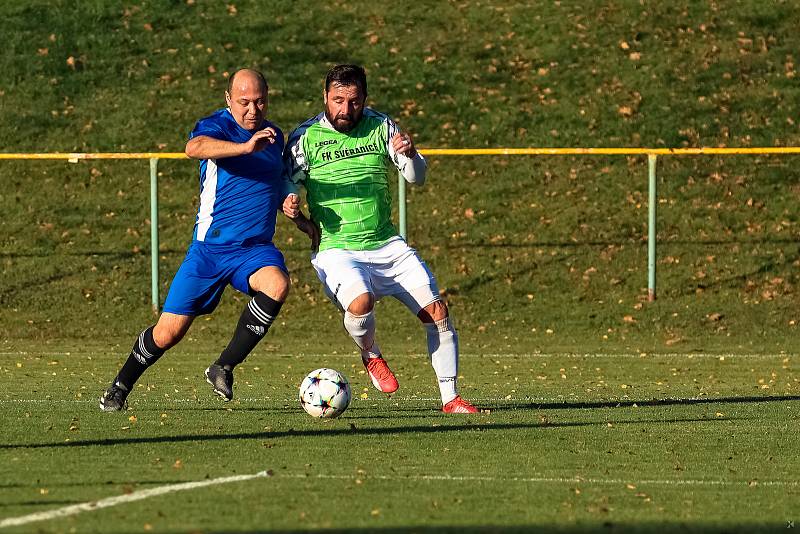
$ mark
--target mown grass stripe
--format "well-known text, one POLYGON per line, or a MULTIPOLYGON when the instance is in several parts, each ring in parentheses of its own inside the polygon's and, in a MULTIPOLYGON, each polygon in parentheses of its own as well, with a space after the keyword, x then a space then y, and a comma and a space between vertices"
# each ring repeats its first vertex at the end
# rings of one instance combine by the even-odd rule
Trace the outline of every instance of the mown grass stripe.
POLYGON ((656 479, 628 480, 616 478, 554 477, 506 477, 475 475, 464 476, 456 475, 391 475, 277 474, 265 470, 253 474, 224 477, 214 479, 174 484, 137 491, 131 493, 42 512, 0 520, 0 528, 25 525, 30 523, 49 520, 98 510, 176 492, 229 483, 268 477, 291 479, 322 479, 345 480, 367 479, 393 482, 410 481, 454 482, 494 482, 536 484, 628 485, 635 487, 652 485, 663 486, 725 487, 742 486, 782 487, 800 487, 800 482, 792 480, 764 480, 676 479, 656 479))

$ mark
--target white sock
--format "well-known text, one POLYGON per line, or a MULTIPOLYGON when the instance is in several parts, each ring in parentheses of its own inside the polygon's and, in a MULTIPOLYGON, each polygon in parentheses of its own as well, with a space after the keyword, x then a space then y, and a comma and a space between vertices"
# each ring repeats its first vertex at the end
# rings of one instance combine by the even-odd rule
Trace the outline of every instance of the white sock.
POLYGON ((426 323, 428 350, 434 370, 438 380, 441 398, 443 405, 457 397, 458 351, 458 336, 448 316, 434 323, 426 323))
POLYGON ((374 310, 364 315, 355 315, 346 310, 343 322, 345 328, 361 351, 362 359, 366 361, 371 358, 381 357, 381 352, 375 340, 376 324, 374 310))

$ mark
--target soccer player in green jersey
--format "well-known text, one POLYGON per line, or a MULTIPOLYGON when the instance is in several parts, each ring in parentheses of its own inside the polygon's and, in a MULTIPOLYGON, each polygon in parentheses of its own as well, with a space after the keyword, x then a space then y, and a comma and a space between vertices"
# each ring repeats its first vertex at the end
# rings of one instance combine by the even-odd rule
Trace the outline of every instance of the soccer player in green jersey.
POLYGON ((312 240, 312 263, 327 294, 344 314, 344 327, 360 349, 363 362, 374 386, 382 392, 393 393, 399 384, 383 357, 375 338, 376 326, 373 306, 382 296, 394 296, 415 314, 425 326, 431 363, 438 379, 444 413, 476 413, 477 409, 459 396, 456 385, 458 362, 458 338, 445 302, 441 300, 434 276, 417 254, 398 233, 391 221, 391 197, 388 184, 389 164, 393 164, 409 184, 421 185, 425 182, 426 162, 416 150, 412 139, 387 116, 365 107, 367 84, 365 71, 357 65, 337 65, 327 73, 324 90, 324 112, 304 122, 291 134, 285 150, 285 168, 289 176, 289 190, 282 209, 312 240), (298 184, 305 187, 310 220, 299 209, 298 184))

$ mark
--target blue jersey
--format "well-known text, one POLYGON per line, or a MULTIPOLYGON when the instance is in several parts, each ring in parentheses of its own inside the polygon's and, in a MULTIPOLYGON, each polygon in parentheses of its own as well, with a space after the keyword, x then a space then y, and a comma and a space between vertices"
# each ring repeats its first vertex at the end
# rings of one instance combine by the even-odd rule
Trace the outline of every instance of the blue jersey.
MULTIPOLYGON (((277 212, 283 202, 282 156, 284 137, 280 129, 269 121, 265 121, 261 129, 272 127, 278 134, 275 143, 269 145, 262 151, 249 155, 200 161, 200 201, 192 241, 215 245, 247 245, 269 243, 273 240, 277 212)), ((190 139, 199 136, 206 136, 221 140, 242 143, 249 141, 254 133, 242 128, 226 108, 198 121, 190 135, 190 139)))

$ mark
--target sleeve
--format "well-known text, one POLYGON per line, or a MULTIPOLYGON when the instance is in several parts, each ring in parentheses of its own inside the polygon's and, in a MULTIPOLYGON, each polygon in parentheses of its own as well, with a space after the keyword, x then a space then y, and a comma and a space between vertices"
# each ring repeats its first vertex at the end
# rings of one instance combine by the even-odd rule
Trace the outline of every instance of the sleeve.
POLYGON ((394 151, 391 140, 400 130, 395 122, 386 117, 387 131, 387 145, 389 157, 397 168, 400 173, 409 184, 422 186, 426 178, 427 163, 418 150, 413 159, 394 151))
POLYGON ((284 198, 290 194, 298 194, 300 186, 305 184, 308 174, 308 166, 304 149, 305 132, 305 128, 302 127, 295 130, 290 136, 284 151, 284 162, 283 166, 284 184, 284 198))
POLYGON ((201 136, 205 136, 227 141, 230 140, 224 129, 222 127, 219 121, 215 120, 215 116, 214 115, 201 119, 196 123, 194 128, 189 135, 189 139, 201 136))

